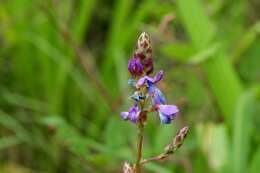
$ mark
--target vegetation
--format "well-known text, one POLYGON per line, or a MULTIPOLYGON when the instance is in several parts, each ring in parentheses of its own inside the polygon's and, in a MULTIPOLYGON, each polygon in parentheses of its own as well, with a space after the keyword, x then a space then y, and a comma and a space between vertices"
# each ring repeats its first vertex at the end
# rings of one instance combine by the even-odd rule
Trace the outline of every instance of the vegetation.
POLYGON ((168 72, 158 86, 167 94, 167 99, 179 106, 178 118, 168 125, 161 125, 156 116, 151 116, 145 130, 143 158, 159 154, 181 127, 188 125, 191 132, 181 148, 163 163, 153 162, 144 165, 144 172, 156 172, 165 173, 178 172, 255 173, 259 171, 260 156, 259 139, 260 125, 260 57, 260 32, 259 13, 260 3, 256 0, 174 0, 144 0, 140 1, 126 0, 103 1, 91 0, 2 0, 0 6, 0 173, 91 172, 97 173, 112 172, 121 172, 124 160, 135 163, 136 139, 136 129, 133 124, 123 122, 120 117, 120 112, 131 107, 128 96, 133 92, 126 84, 130 76, 127 70, 127 63, 135 49, 134 45, 140 33, 144 31, 151 35, 154 53, 155 71, 162 69, 168 72))

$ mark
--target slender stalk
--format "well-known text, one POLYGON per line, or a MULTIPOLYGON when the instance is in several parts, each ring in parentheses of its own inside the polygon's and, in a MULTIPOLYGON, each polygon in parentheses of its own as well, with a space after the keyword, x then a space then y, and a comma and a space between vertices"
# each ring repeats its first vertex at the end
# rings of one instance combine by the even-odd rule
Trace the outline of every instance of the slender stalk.
POLYGON ((142 164, 141 166, 142 153, 143 137, 144 126, 142 122, 139 122, 138 127, 139 133, 138 131, 138 136, 137 151, 137 157, 135 167, 135 172, 137 173, 141 173, 141 168, 142 164))
POLYGON ((157 156, 142 160, 140 163, 142 165, 143 165, 150 162, 155 161, 159 161, 167 158, 172 154, 174 153, 163 153, 157 156))

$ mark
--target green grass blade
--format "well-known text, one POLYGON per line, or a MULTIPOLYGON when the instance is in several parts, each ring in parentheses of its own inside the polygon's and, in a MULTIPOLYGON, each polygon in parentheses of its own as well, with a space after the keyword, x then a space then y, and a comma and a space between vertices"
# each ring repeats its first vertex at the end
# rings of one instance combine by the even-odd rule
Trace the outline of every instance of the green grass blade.
MULTIPOLYGON (((240 82, 231 64, 228 60, 224 52, 220 49, 213 57, 202 63, 202 68, 206 71, 209 84, 211 88, 217 99, 217 101, 225 117, 231 125, 231 118, 234 112, 236 102, 240 95, 242 91, 242 87, 240 82)), ((199 50, 205 49, 214 38, 215 40, 216 34, 214 31, 214 26, 207 15, 205 15, 200 0, 178 0, 177 4, 179 11, 180 16, 185 27, 195 47, 199 50)))
POLYGON ((84 38, 84 35, 87 31, 89 27, 91 16, 92 13, 94 9, 96 2, 96 0, 80 0, 78 4, 78 8, 73 20, 72 29, 72 36, 75 40, 76 42, 81 43, 84 38))
POLYGON ((247 161, 249 156, 250 146, 250 140, 252 129, 252 123, 253 119, 252 110, 252 104, 254 100, 256 95, 256 91, 254 87, 253 89, 250 90, 245 92, 240 98, 237 103, 235 113, 234 119, 233 134, 233 145, 232 156, 233 164, 232 168, 234 173, 242 173, 247 172, 247 161))
POLYGON ((178 10, 182 18, 182 21, 185 26, 194 46, 200 49, 206 48, 210 42, 215 36, 216 35, 214 29, 213 25, 210 20, 205 14, 203 10, 203 8, 200 1, 198 0, 178 0, 177 3, 178 10))

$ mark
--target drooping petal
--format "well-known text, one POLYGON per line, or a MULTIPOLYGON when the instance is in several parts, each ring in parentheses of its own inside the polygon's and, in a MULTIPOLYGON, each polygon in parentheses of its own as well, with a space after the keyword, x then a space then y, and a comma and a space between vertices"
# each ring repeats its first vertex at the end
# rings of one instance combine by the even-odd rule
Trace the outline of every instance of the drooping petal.
POLYGON ((171 122, 171 118, 167 115, 166 115, 159 111, 159 115, 161 122, 161 123, 166 124, 172 123, 171 122))
POLYGON ((153 97, 155 89, 156 88, 155 85, 151 84, 148 84, 148 92, 151 97, 153 97))
POLYGON ((160 70, 154 77, 154 83, 156 83, 160 81, 163 77, 164 73, 163 70, 160 70))
POLYGON ((177 107, 178 106, 172 105, 156 105, 158 113, 159 113, 159 118, 160 116, 161 123, 167 124, 171 123, 172 120, 175 119, 176 116, 178 111, 179 111, 177 107))
POLYGON ((152 99, 153 105, 159 105, 166 104, 166 99, 164 95, 161 91, 162 90, 160 90, 156 87, 154 87, 154 90, 152 94, 152 99))

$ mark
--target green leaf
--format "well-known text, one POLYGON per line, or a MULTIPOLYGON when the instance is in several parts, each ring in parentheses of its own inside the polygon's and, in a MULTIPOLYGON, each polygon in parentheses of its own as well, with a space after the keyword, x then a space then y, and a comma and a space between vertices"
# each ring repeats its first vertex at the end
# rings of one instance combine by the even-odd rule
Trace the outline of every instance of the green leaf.
POLYGON ((233 172, 236 173, 242 173, 246 172, 247 168, 247 164, 248 156, 250 149, 250 137, 252 130, 252 117, 253 119, 252 110, 252 104, 255 98, 256 94, 256 87, 245 92, 239 99, 237 103, 235 112, 233 129, 233 146, 232 150, 233 172))
POLYGON ((200 50, 206 48, 215 35, 215 33, 213 25, 210 20, 205 14, 200 0, 178 0, 177 3, 178 10, 184 24, 192 41, 192 42, 196 48, 200 50))
POLYGON ((249 49, 251 45, 258 37, 260 33, 260 22, 258 22, 245 33, 244 32, 240 39, 236 44, 233 50, 231 57, 232 62, 235 63, 239 62, 239 61, 242 57, 243 53, 244 53, 249 49))
POLYGON ((93 12, 96 2, 96 0, 80 0, 78 4, 78 9, 76 12, 74 20, 73 19, 72 32, 73 38, 79 43, 81 43, 84 38, 84 34, 86 33, 89 26, 90 21, 92 12, 93 12))

